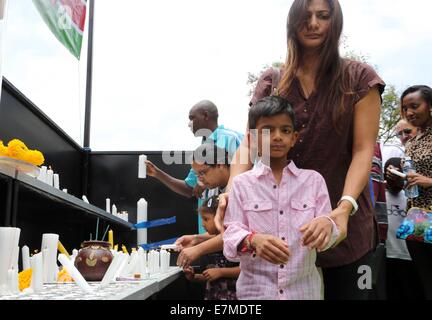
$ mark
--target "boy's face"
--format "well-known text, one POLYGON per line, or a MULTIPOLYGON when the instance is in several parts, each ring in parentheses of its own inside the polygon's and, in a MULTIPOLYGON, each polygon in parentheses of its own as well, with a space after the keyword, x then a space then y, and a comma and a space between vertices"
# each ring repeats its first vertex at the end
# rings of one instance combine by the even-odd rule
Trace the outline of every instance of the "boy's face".
POLYGON ((227 185, 229 178, 229 170, 228 166, 222 165, 210 166, 206 164, 199 164, 194 161, 192 164, 192 168, 196 174, 199 180, 203 183, 206 188, 211 189, 218 187, 224 187, 227 185))
POLYGON ((256 128, 258 133, 258 150, 263 158, 268 157, 272 159, 286 158, 289 151, 296 143, 299 133, 294 131, 294 127, 291 118, 286 114, 280 114, 269 117, 261 117, 257 122, 256 128))
POLYGON ((217 229, 214 222, 214 216, 212 213, 201 210, 200 214, 201 214, 202 221, 204 229, 211 235, 215 235, 218 234, 218 230, 217 229))

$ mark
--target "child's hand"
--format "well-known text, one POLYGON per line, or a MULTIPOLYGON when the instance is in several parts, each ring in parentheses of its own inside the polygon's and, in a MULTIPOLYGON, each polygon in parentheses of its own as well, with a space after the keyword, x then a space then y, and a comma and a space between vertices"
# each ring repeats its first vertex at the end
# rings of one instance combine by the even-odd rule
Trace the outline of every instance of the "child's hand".
POLYGON ((253 236, 251 244, 255 250, 257 255, 263 259, 271 263, 276 264, 285 264, 288 262, 290 255, 288 244, 284 241, 278 238, 271 235, 257 234, 253 236))
POLYGON ((311 250, 316 248, 319 252, 324 250, 328 245, 331 238, 333 225, 330 219, 324 216, 313 219, 310 223, 309 223, 301 227, 300 230, 303 234, 301 241, 303 246, 307 246, 311 250))
POLYGON ((195 273, 193 267, 186 267, 188 268, 183 268, 183 270, 185 274, 186 280, 187 278, 190 282, 191 281, 194 279, 195 275, 195 273))
POLYGON ((209 268, 211 269, 206 269, 203 273, 204 278, 208 281, 211 282, 216 280, 222 277, 222 272, 220 268, 209 268))

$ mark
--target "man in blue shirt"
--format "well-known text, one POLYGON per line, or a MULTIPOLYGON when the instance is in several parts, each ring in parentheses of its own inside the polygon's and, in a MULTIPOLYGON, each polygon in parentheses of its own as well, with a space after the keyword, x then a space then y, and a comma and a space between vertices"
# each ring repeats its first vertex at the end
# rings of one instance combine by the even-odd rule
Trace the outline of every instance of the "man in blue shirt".
MULTIPOLYGON (((218 110, 215 104, 207 100, 203 100, 192 107, 189 113, 189 127, 195 136, 202 136, 202 142, 211 142, 208 140, 213 140, 217 147, 226 149, 229 153, 234 154, 237 149, 240 145, 243 138, 243 134, 237 132, 218 125, 218 110)), ((195 172, 191 169, 187 177, 183 180, 175 178, 164 172, 149 161, 146 162, 147 170, 147 175, 152 176, 160 181, 175 192, 189 198, 193 196, 198 197, 198 208, 204 200, 200 197, 205 189, 199 181, 195 172)), ((199 233, 205 233, 199 214, 198 219, 199 233)))

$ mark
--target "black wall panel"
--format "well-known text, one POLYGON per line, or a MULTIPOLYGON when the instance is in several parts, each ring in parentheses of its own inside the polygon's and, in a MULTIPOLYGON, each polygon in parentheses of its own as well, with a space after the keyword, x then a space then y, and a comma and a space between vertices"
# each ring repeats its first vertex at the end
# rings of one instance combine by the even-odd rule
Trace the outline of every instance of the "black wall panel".
POLYGON ((0 106, 0 139, 5 143, 14 138, 20 139, 31 149, 38 149, 45 155, 45 165, 51 166, 55 172, 60 174, 60 184, 62 189, 67 188, 69 193, 81 197, 82 193, 82 176, 83 178, 82 166, 83 152, 79 145, 77 144, 28 99, 15 88, 4 78, 3 84, 3 88, 0 106))
POLYGON ((180 236, 184 234, 197 234, 197 207, 195 198, 188 199, 173 192, 157 180, 151 177, 144 179, 138 179, 138 158, 140 154, 146 154, 148 159, 161 169, 173 176, 180 179, 184 179, 190 169, 190 165, 165 165, 162 161, 162 152, 93 152, 90 158, 89 188, 88 197, 91 203, 101 208, 105 208, 105 198, 111 198, 111 205, 115 204, 119 211, 128 211, 130 222, 136 223, 136 209, 139 198, 145 198, 148 203, 148 221, 176 216, 177 220, 176 224, 153 228, 148 230, 148 242, 156 242, 180 236))

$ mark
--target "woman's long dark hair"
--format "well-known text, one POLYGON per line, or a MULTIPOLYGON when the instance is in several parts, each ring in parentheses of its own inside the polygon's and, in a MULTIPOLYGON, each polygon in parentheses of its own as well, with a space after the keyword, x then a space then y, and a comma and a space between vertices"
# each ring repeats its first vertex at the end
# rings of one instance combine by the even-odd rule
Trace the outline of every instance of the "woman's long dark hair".
MULTIPOLYGON (((344 68, 344 60, 340 57, 339 49, 340 39, 343 27, 343 14, 338 0, 326 0, 329 6, 331 15, 331 25, 327 37, 320 50, 320 65, 315 82, 315 87, 317 91, 323 86, 329 86, 325 90, 325 94, 320 98, 320 102, 326 105, 334 106, 332 116, 334 128, 339 129, 340 125, 339 121, 345 110, 344 103, 347 95, 353 95, 352 80, 348 74, 343 72, 344 68)), ((288 51, 286 63, 284 64, 285 72, 278 86, 278 92, 283 96, 287 96, 292 83, 300 66, 302 52, 302 48, 297 35, 298 32, 308 20, 308 7, 311 0, 295 0, 291 7, 288 17, 287 26, 287 41, 288 51)))

